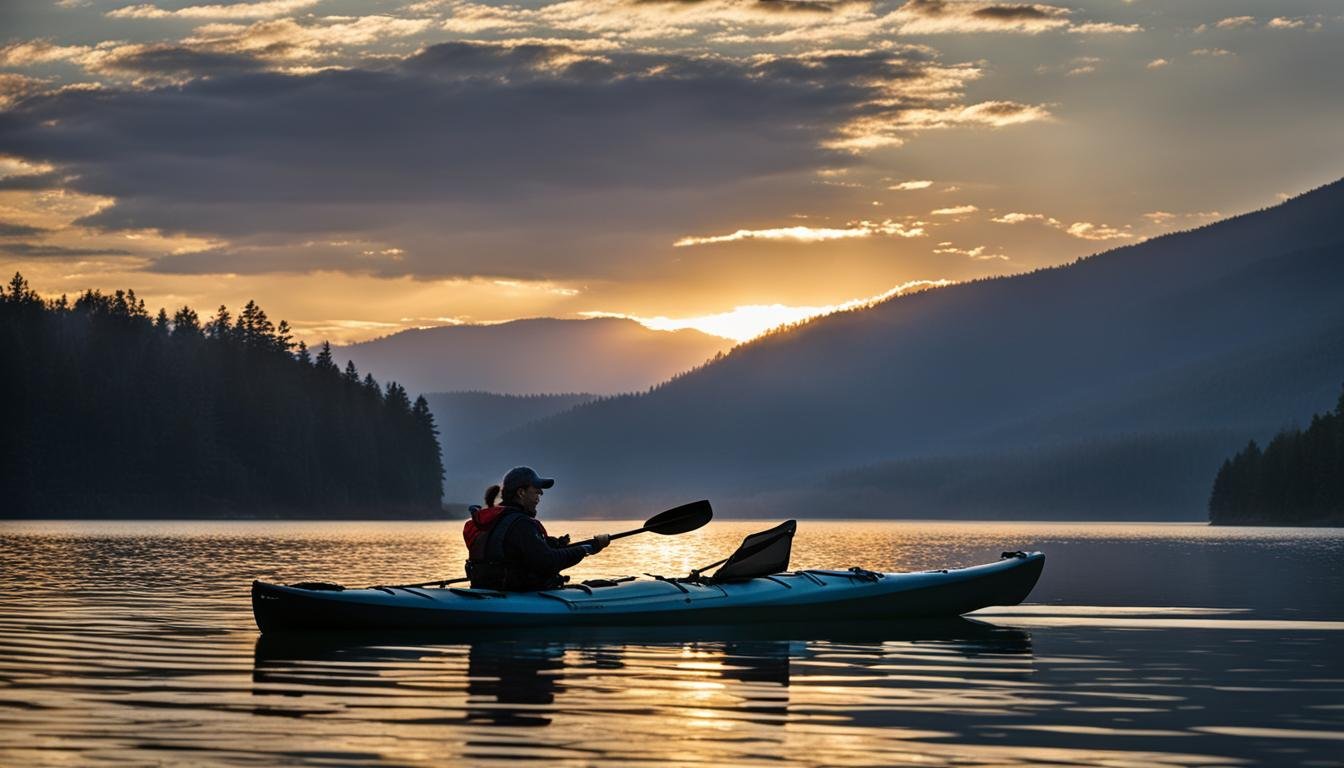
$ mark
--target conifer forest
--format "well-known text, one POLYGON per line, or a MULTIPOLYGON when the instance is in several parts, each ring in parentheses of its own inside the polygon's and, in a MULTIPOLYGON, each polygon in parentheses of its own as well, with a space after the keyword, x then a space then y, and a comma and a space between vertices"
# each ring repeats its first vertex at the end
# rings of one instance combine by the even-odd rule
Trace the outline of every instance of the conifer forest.
POLYGON ((326 343, 315 354, 252 301, 234 316, 224 305, 205 320, 190 306, 151 314, 133 291, 88 291, 74 299, 43 300, 19 273, 0 290, 0 398, 6 404, 0 437, 0 517, 333 516, 433 515, 439 511, 443 470, 435 422, 424 397, 412 401, 403 386, 360 375, 353 363, 339 370, 326 343))

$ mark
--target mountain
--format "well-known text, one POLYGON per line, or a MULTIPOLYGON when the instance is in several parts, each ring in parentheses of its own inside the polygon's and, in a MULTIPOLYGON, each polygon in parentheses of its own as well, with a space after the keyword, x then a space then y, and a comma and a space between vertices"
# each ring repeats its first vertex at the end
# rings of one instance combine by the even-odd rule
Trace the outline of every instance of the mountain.
POLYGON ((361 372, 371 372, 379 381, 396 380, 413 393, 475 390, 517 395, 581 392, 604 394, 640 391, 705 362, 731 347, 733 342, 693 330, 671 332, 653 331, 631 320, 608 318, 577 320, 539 318, 489 325, 463 325, 410 330, 335 350, 341 364, 352 359, 361 372))
MULTIPOLYGON (((596 399, 594 394, 545 395, 504 395, 482 392, 445 392, 425 395, 438 430, 445 464, 457 465, 471 462, 479 445, 531 422, 539 420, 596 399)), ((498 481, 498 477, 483 477, 450 473, 445 478, 444 489, 445 497, 460 502, 479 503, 477 497, 487 484, 498 481)), ((499 476, 509 468, 498 469, 499 476)), ((525 461, 527 457, 519 457, 519 463, 525 461)))
POLYGON ((1203 519, 1209 484, 1222 459, 1252 437, 1264 439, 1294 420, 1302 421, 1337 392, 1344 375, 1344 191, 1343 180, 1267 209, 1082 259, 1069 265, 897 297, 875 306, 827 317, 741 345, 719 360, 645 393, 590 403, 522 427, 478 448, 475 465, 450 467, 449 473, 508 466, 521 451, 544 473, 560 476, 588 512, 616 514, 630 500, 651 505, 715 493, 740 514, 786 514, 1203 519))

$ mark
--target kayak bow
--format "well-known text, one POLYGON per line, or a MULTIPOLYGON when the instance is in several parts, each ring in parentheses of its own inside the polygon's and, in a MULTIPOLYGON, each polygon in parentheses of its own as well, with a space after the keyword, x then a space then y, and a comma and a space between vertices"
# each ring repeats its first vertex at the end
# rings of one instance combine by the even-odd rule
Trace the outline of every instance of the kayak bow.
POLYGON ((990 605, 1015 605, 1025 599, 1035 585, 1045 564, 1043 553, 1007 553, 999 562, 963 568, 907 573, 879 573, 861 570, 805 570, 728 583, 656 578, 614 581, 598 580, 540 592, 509 593, 478 589, 378 587, 365 589, 309 588, 252 582, 252 602, 256 622, 262 632, 298 630, 467 629, 488 627, 743 624, 784 621, 879 620, 957 616, 990 605))

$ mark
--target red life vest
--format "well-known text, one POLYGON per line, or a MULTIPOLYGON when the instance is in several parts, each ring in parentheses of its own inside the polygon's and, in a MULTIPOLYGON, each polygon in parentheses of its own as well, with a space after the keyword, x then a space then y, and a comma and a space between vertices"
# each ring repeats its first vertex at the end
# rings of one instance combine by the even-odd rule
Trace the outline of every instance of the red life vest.
MULTIPOLYGON (((471 560, 483 562, 489 559, 486 554, 489 535, 501 517, 508 512, 527 514, 518 507, 492 506, 487 508, 472 508, 470 517, 464 525, 463 535, 471 560)), ((544 538, 548 535, 542 523, 534 517, 527 516, 544 538)))

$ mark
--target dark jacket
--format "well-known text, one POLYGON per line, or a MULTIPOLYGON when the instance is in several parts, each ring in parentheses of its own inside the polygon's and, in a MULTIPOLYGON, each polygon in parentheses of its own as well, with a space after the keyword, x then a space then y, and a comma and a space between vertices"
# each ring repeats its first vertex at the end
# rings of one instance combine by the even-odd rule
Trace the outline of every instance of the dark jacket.
POLYGON ((506 505, 473 510, 471 519, 464 526, 464 535, 470 554, 467 567, 472 587, 512 591, 532 591, 560 587, 563 582, 559 572, 580 562, 586 554, 581 546, 564 546, 560 540, 547 536, 543 525, 521 507, 506 505))

